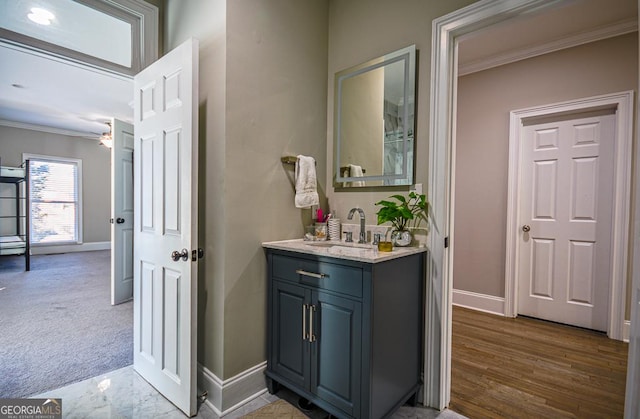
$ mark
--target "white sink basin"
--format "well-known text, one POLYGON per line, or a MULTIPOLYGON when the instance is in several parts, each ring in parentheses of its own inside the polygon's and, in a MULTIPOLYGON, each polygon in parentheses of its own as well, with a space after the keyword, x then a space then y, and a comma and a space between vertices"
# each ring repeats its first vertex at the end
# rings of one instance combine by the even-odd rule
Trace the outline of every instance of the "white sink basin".
POLYGON ((328 254, 337 255, 363 257, 373 257, 377 252, 377 248, 369 244, 364 244, 334 241, 317 241, 313 242, 305 242, 306 245, 317 248, 325 249, 328 254))
POLYGON ((374 247, 370 244, 364 244, 352 242, 332 241, 310 241, 304 243, 309 246, 327 248, 339 247, 350 248, 367 249, 371 249, 374 247))

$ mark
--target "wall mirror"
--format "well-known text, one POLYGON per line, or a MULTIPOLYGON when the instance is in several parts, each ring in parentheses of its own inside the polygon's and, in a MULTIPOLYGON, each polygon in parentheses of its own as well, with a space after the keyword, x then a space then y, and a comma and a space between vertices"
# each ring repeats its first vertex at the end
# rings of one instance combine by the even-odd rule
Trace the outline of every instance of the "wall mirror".
POLYGON ((334 186, 338 189, 347 188, 412 185, 414 172, 415 87, 416 49, 413 45, 337 73, 335 77, 334 154, 334 186))

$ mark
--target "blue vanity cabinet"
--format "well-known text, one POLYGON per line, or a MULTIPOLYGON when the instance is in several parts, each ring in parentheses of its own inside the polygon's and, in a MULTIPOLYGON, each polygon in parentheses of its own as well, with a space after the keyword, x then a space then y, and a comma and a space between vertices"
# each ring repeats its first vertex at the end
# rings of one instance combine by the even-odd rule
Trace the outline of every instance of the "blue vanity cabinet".
POLYGON ((277 348, 271 357, 270 370, 291 384, 317 396, 350 415, 358 408, 357 403, 360 399, 355 397, 359 391, 360 363, 352 360, 360 358, 360 340, 361 306, 360 302, 316 290, 312 290, 275 279, 272 284, 274 303, 272 307, 273 319, 272 329, 273 343, 277 348))
POLYGON ((283 385, 335 416, 342 418, 376 418, 388 416, 408 400, 413 399, 421 385, 423 273, 424 252, 376 264, 267 248, 269 289, 268 294, 268 364, 266 373, 269 392, 274 393, 283 385))

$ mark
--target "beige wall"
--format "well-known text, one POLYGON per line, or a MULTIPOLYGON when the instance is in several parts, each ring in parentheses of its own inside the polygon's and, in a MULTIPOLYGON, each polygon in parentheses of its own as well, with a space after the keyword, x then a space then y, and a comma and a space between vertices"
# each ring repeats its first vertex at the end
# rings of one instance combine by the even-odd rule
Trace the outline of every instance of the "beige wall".
POLYGON ((266 268, 262 241, 302 237, 304 225, 310 222, 310 211, 294 208, 293 166, 282 166, 280 156, 302 154, 314 156, 317 160, 320 196, 325 197, 326 155, 327 4, 325 0, 221 1, 168 1, 166 42, 168 51, 190 36, 200 38, 200 243, 207 249, 199 274, 199 345, 198 361, 220 378, 227 379, 266 360, 266 268))
POLYGON ((461 77, 458 82, 458 95, 456 161, 454 263, 454 288, 504 298, 505 274, 507 189, 509 111, 518 109, 627 90, 638 90, 638 33, 622 36, 557 52, 461 77))
MULTIPOLYGON (((415 43, 418 53, 416 124, 416 183, 423 183, 426 188, 428 177, 428 143, 431 66, 430 61, 432 20, 472 3, 474 0, 403 0, 399 1, 379 0, 329 0, 329 35, 327 131, 327 156, 333 156, 334 75, 337 72, 415 43)), ((332 180, 332 159, 329 159, 327 178, 329 205, 344 222, 348 211, 353 207, 360 207, 364 209, 368 224, 376 224, 376 208, 374 203, 398 191, 381 190, 334 191, 332 180)))
POLYGON ((324 197, 326 123, 327 3, 323 0, 282 0, 265 2, 260 0, 228 1, 227 26, 227 143, 226 158, 227 170, 225 203, 227 215, 225 297, 225 378, 266 360, 266 272, 264 252, 259 244, 263 241, 302 237, 304 225, 310 221, 310 212, 294 208, 293 167, 281 165, 280 156, 301 154, 315 156, 317 163, 320 196, 324 197))
POLYGON ((0 126, 0 157, 4 166, 19 166, 22 161, 22 154, 25 153, 81 159, 83 174, 82 180, 83 220, 83 243, 110 241, 110 226, 109 222, 110 214, 110 150, 99 145, 97 141, 74 137, 12 127, 0 126))

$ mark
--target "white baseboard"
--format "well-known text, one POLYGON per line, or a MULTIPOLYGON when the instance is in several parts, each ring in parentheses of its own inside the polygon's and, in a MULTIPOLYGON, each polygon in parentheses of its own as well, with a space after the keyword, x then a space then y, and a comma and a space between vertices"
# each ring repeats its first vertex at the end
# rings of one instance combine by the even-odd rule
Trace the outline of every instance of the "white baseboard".
POLYGON ((78 252, 89 251, 108 250, 112 247, 110 241, 105 241, 103 242, 92 242, 79 244, 57 245, 39 245, 31 247, 31 255, 57 254, 62 253, 78 252))
POLYGON ((218 416, 222 417, 241 407, 247 403, 267 392, 264 373, 267 363, 265 361, 235 376, 223 381, 205 367, 200 364, 198 366, 198 384, 199 394, 207 390, 207 397, 205 401, 218 416))
POLYGON ((467 291, 453 289, 453 298, 452 303, 455 305, 493 314, 504 316, 505 302, 505 298, 493 296, 467 291))
POLYGON ((628 343, 629 342, 630 334, 630 330, 631 324, 630 320, 625 320, 623 324, 622 335, 622 339, 623 341, 628 343))

